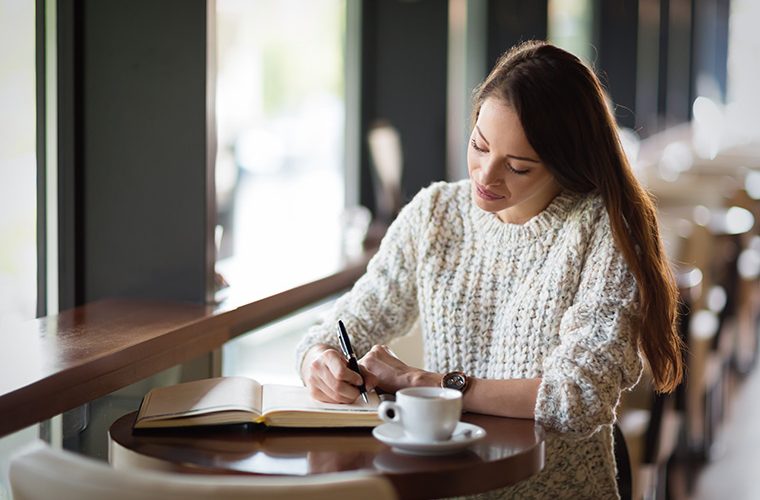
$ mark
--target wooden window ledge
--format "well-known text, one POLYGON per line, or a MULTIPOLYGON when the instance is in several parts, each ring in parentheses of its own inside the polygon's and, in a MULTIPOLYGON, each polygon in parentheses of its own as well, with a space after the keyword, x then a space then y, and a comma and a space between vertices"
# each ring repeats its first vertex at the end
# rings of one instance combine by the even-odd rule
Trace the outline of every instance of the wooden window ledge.
POLYGON ((348 288, 362 275, 374 249, 334 274, 278 294, 238 306, 207 306, 154 300, 114 299, 100 301, 12 327, 4 325, 0 331, 3 347, 0 351, 0 432, 1 437, 86 403, 180 363, 185 362, 221 346, 231 338, 261 326, 348 288))

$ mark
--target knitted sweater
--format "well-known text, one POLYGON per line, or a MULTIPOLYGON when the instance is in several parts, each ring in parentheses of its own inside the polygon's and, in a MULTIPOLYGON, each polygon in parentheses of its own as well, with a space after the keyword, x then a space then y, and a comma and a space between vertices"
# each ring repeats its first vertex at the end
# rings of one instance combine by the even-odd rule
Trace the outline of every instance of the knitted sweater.
POLYGON ((407 333, 418 316, 423 334, 426 370, 442 373, 459 369, 475 377, 492 379, 541 378, 534 418, 547 429, 546 464, 542 473, 509 488, 489 493, 487 498, 617 498, 611 426, 621 391, 635 385, 643 368, 631 330, 637 309, 635 280, 614 243, 608 217, 600 196, 561 193, 540 213, 522 225, 503 223, 496 215, 483 211, 471 201, 469 180, 455 183, 436 183, 421 191, 402 211, 386 233, 379 250, 351 291, 341 297, 322 323, 311 328, 297 349, 298 367, 307 349, 319 342, 336 345, 335 325, 340 317, 349 329, 357 356, 361 356, 372 347, 407 333))

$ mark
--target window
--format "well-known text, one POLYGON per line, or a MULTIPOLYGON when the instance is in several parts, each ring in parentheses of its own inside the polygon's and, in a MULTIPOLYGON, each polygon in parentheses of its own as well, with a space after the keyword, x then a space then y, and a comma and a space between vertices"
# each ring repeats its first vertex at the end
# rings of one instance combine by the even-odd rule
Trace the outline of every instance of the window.
MULTIPOLYGON (((35 62, 35 2, 20 2, 12 0, 0 0, 0 43, 5 49, 0 52, 0 109, 3 115, 0 121, 0 326, 17 321, 30 320, 36 316, 37 284, 36 207, 37 197, 35 62)), ((0 471, 7 471, 8 463, 12 454, 37 436, 37 429, 35 425, 0 439, 0 471)), ((11 498, 7 477, 0 472, 0 498, 11 498)))
POLYGON ((13 320, 25 320, 34 318, 37 298, 36 197, 37 184, 36 163, 35 46, 35 2, 17 2, 9 0, 1 0, 0 5, 0 38, 4 47, 14 49, 0 51, 0 107, 3 111, 3 118, 0 122, 0 242, 0 319, 13 320))
POLYGON ((218 0, 217 5, 217 120, 218 134, 217 181, 218 224, 217 231, 218 259, 217 269, 233 286, 231 290, 244 290, 246 298, 262 297, 324 276, 337 268, 341 257, 339 220, 345 205, 345 189, 343 161, 344 142, 344 66, 345 0, 322 0, 305 2, 298 0, 218 0))
POLYGON ((548 38, 550 42, 565 49, 586 61, 593 61, 595 56, 591 41, 593 16, 591 0, 548 0, 548 38))
MULTIPOLYGON (((758 51, 760 51, 760 34, 757 29, 757 21, 760 17, 760 3, 752 0, 734 0, 730 5, 728 53, 728 89, 729 107, 731 134, 741 141, 757 140, 757 117, 760 110, 760 94, 758 84, 760 80, 760 70, 756 64, 758 51)), ((712 83, 711 87, 717 87, 717 83, 712 83)))
MULTIPOLYGON (((328 275, 340 266, 345 252, 341 219, 358 210, 345 211, 347 191, 358 187, 346 186, 344 165, 345 133, 345 74, 346 0, 257 0, 253 1, 217 0, 217 119, 218 151, 216 169, 218 215, 217 238, 217 271, 231 284, 225 299, 233 302, 264 297, 328 275)), ((295 345, 326 304, 311 308, 226 343, 223 353, 223 374, 245 375, 267 383, 298 383, 293 356, 295 345)))

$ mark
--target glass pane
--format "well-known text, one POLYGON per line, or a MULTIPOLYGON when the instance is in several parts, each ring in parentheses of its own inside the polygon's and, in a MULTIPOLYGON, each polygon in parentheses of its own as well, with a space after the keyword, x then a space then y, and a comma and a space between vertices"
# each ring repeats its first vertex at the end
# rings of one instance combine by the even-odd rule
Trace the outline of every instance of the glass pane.
POLYGON ((760 51, 760 32, 757 28, 757 22, 760 18, 760 3, 755 0, 733 0, 730 5, 728 55, 728 88, 729 106, 731 134, 743 142, 757 141, 760 137, 760 129, 757 125, 757 118, 760 113, 760 67, 757 63, 757 55, 760 51))
POLYGON ((217 33, 218 55, 217 98, 218 151, 217 164, 218 226, 217 230, 218 260, 217 270, 232 284, 232 293, 241 293, 248 299, 268 295, 326 275, 335 269, 341 259, 339 219, 344 207, 343 155, 344 145, 344 64, 345 0, 217 0, 217 33))
POLYGON ((245 376, 263 383, 269 383, 291 385, 301 385, 301 380, 297 370, 295 356, 296 348, 303 335, 332 305, 336 298, 329 298, 317 305, 304 309, 278 321, 235 338, 224 345, 222 359, 222 374, 226 376, 245 376))
MULTIPOLYGON (((13 328, 9 325, 18 321, 30 320, 35 317, 37 276, 36 219, 36 149, 35 54, 35 1, 0 0, 0 68, 0 108, 2 115, 0 122, 0 343, 3 331, 13 328)), ((0 499, 11 498, 7 472, 11 456, 38 436, 38 426, 34 425, 0 439, 0 499)))
POLYGON ((591 43, 593 14, 591 0, 548 0, 548 41, 566 50, 587 61, 592 61, 594 56, 591 43))
POLYGON ((7 49, 0 51, 0 108, 4 117, 0 120, 0 243, 0 320, 24 320, 34 318, 36 306, 37 266, 36 227, 36 140, 35 65, 35 2, 20 2, 12 0, 0 0, 0 44, 7 49))

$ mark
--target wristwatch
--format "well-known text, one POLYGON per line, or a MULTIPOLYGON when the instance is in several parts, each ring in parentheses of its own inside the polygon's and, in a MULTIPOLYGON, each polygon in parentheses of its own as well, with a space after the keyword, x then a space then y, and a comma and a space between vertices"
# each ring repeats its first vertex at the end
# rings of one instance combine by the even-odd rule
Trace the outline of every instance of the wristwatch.
POLYGON ((441 388, 448 388, 457 390, 463 393, 467 390, 468 386, 468 378, 466 374, 462 371, 453 371, 445 374, 441 381, 441 388))

